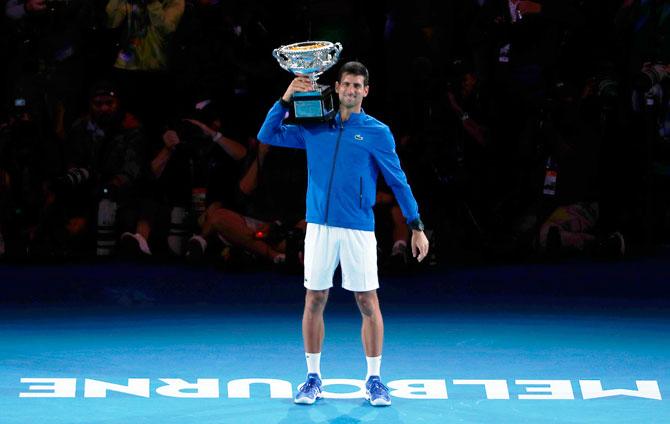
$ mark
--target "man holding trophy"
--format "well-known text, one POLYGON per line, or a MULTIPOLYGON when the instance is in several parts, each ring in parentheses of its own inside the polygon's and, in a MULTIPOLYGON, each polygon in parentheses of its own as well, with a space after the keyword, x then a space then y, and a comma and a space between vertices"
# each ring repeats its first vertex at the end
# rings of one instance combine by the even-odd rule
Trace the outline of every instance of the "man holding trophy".
POLYGON ((342 46, 326 42, 305 42, 282 47, 273 52, 281 66, 297 75, 284 94, 270 110, 258 134, 258 139, 263 143, 277 146, 307 149, 308 179, 304 268, 304 284, 306 292, 302 329, 308 372, 306 382, 300 385, 294 401, 299 404, 313 404, 321 395, 320 359, 324 335, 323 315, 336 266, 341 264, 343 288, 353 292, 362 316, 362 339, 367 362, 366 397, 374 407, 391 405, 388 388, 381 382, 380 373, 383 338, 383 322, 377 295, 378 283, 373 207, 375 202, 377 177, 380 171, 393 192, 412 231, 411 247, 414 256, 419 262, 427 255, 429 246, 418 211, 418 207, 399 162, 393 137, 388 126, 363 112, 362 102, 369 92, 369 77, 367 68, 359 62, 348 62, 341 67, 335 87, 339 100, 339 111, 333 110, 329 87, 315 85, 316 77, 336 63, 342 46))

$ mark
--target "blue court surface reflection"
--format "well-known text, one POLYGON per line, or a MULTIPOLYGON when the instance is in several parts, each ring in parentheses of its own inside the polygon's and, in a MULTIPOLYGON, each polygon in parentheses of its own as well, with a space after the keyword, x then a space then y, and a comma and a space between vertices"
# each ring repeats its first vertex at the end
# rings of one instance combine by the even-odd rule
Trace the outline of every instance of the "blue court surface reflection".
MULTIPOLYGON (((365 363, 360 340, 360 319, 350 294, 336 291, 326 312, 326 339, 322 361, 322 378, 336 381, 325 388, 331 395, 312 406, 293 405, 290 395, 306 376, 300 329, 302 290, 292 277, 267 273, 226 276, 226 301, 213 301, 210 295, 181 302, 161 298, 161 293, 202 289, 203 281, 221 279, 221 273, 163 270, 138 266, 105 272, 100 267, 23 270, 5 268, 3 276, 34 281, 47 276, 64 290, 94 271, 98 276, 90 291, 60 301, 26 299, 14 293, 14 300, 4 305, 0 327, 0 406, 2 423, 365 423, 436 423, 449 422, 482 423, 665 423, 670 422, 670 320, 666 301, 655 296, 631 298, 624 290, 614 297, 579 295, 559 296, 554 293, 534 294, 523 285, 512 293, 503 290, 466 288, 475 278, 495 280, 500 283, 525 273, 543 275, 549 286, 557 268, 549 266, 452 271, 424 278, 451 280, 439 295, 426 299, 434 288, 428 283, 416 283, 411 290, 400 285, 413 283, 406 278, 389 283, 388 296, 382 298, 386 329, 382 377, 394 390, 392 407, 372 408, 359 394, 356 380, 364 379, 365 363), (287 294, 278 302, 256 295, 264 290, 287 294), (247 385, 238 381, 247 379, 271 379, 274 384, 258 383, 247 385), (111 280, 130 282, 109 285, 111 280)), ((557 269, 564 275, 582 275, 572 267, 557 269)), ((600 274, 590 266, 583 268, 590 276, 600 274)), ((625 268, 620 268, 620 278, 626 278, 625 268)))

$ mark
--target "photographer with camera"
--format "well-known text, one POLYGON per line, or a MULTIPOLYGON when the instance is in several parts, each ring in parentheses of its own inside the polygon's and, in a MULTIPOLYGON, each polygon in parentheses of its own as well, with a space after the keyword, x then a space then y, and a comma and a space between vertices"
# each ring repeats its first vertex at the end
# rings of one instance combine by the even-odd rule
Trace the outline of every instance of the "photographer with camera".
POLYGON ((639 244, 649 250, 662 232, 659 228, 667 228, 665 216, 669 206, 667 200, 667 186, 664 182, 667 178, 667 164, 670 160, 668 145, 670 138, 670 103, 667 98, 670 90, 670 42, 670 22, 667 18, 670 12, 670 3, 663 1, 626 0, 621 3, 615 22, 620 42, 619 56, 625 70, 623 82, 631 84, 632 96, 632 112, 620 125, 619 133, 623 135, 621 152, 615 159, 619 169, 624 169, 623 186, 618 189, 624 191, 630 201, 624 207, 620 215, 628 214, 632 234, 639 235, 639 244))
POLYGON ((89 113, 74 123, 66 139, 64 160, 66 173, 54 182, 52 189, 57 205, 54 212, 64 217, 62 239, 66 253, 89 255, 93 244, 97 213, 98 233, 98 254, 107 256, 112 253, 119 230, 134 228, 137 208, 137 181, 140 176, 143 157, 144 133, 138 120, 123 110, 117 88, 109 82, 100 81, 91 88, 89 99, 89 113))
POLYGON ((614 177, 603 161, 607 156, 603 153, 613 141, 602 129, 603 111, 609 107, 611 92, 603 89, 603 80, 591 77, 581 81, 558 80, 543 107, 543 116, 536 129, 535 139, 538 145, 531 147, 535 152, 536 171, 529 172, 529 176, 534 175, 535 191, 540 197, 536 204, 537 236, 537 247, 540 252, 553 256, 569 254, 589 254, 619 259, 625 252, 624 236, 610 223, 603 222, 601 217, 603 212, 611 214, 611 205, 603 201, 614 177))
POLYGON ((230 208, 235 199, 235 185, 239 175, 239 163, 246 155, 246 148, 238 142, 221 134, 223 130, 219 110, 209 99, 196 104, 196 108, 188 114, 189 118, 175 122, 165 129, 153 151, 152 159, 149 163, 148 177, 144 184, 143 206, 135 233, 127 232, 122 235, 123 252, 134 257, 150 255, 157 252, 168 251, 170 255, 181 256, 184 252, 185 236, 192 232, 205 239, 211 233, 208 222, 213 211, 224 206, 230 208))

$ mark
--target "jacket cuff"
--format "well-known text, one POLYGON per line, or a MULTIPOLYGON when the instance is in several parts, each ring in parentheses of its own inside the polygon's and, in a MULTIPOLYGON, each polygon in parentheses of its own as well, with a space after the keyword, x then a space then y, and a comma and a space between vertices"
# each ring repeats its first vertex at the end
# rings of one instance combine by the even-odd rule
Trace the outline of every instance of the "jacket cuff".
POLYGON ((424 231, 424 225, 420 218, 418 217, 411 222, 407 223, 411 230, 422 231, 424 231))
POLYGON ((278 101, 281 106, 286 109, 289 109, 291 106, 291 102, 288 102, 284 100, 284 99, 280 97, 278 101))

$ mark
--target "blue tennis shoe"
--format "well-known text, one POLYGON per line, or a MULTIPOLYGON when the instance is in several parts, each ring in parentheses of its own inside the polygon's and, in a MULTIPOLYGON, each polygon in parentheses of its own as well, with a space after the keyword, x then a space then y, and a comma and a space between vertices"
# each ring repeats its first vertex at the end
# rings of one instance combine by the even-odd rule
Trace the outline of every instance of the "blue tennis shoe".
POLYGON ((306 381, 298 387, 298 391, 294 398, 294 403, 299 404, 305 404, 310 405, 315 403, 317 399, 321 398, 322 386, 322 382, 317 373, 309 373, 307 377, 306 381))
POLYGON ((369 401, 372 406, 387 406, 391 405, 391 400, 388 387, 383 384, 379 376, 370 376, 366 383, 366 397, 369 401))

